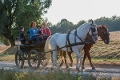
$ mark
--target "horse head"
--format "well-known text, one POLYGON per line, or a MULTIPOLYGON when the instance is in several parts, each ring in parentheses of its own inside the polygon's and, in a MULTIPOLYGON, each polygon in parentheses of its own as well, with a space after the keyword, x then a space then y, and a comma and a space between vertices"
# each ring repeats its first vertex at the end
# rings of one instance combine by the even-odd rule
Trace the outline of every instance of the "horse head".
POLYGON ((98 34, 97 27, 95 26, 97 26, 92 19, 90 26, 91 25, 89 29, 88 35, 90 36, 93 42, 96 42, 98 39, 98 34))
POLYGON ((100 36, 100 37, 104 42, 105 44, 109 44, 109 39, 110 41, 109 35, 110 35, 108 30, 108 26, 103 25, 99 25, 101 26, 98 26, 97 30, 98 28, 98 36, 100 36))

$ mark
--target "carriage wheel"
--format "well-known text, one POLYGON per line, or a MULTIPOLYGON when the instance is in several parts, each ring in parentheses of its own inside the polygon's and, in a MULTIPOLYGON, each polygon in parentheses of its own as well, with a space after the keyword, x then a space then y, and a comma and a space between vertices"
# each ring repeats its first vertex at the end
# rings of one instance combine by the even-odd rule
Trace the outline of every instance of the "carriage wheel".
POLYGON ((22 51, 23 50, 18 50, 15 55, 15 62, 17 67, 22 68, 23 68, 24 62, 24 55, 22 51))
POLYGON ((31 50, 28 55, 28 65, 31 67, 29 68, 36 69, 39 67, 40 63, 40 56, 38 51, 36 50, 31 50))
POLYGON ((47 58, 45 56, 45 52, 44 51, 40 53, 41 59, 41 65, 44 67, 48 66, 47 65, 47 58))

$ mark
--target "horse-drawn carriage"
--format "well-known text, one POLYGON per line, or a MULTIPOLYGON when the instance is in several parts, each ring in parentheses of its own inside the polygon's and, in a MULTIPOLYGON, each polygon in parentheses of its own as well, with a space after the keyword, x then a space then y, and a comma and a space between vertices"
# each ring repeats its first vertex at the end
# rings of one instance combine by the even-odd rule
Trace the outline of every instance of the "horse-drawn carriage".
MULTIPOLYGON (((34 44, 34 41, 30 40, 26 40, 25 44, 20 44, 22 43, 18 44, 16 44, 17 48, 17 51, 15 55, 15 62, 17 67, 22 68, 23 68, 24 64, 24 61, 27 60, 28 60, 28 64, 30 68, 37 69, 41 63, 42 66, 46 66, 47 64, 46 57, 45 59, 44 49, 46 38, 45 39, 41 39, 41 42, 38 44, 34 44)), ((16 37, 17 43, 19 43, 22 39, 18 37, 17 39, 16 37)))
MULTIPOLYGON (((95 24, 94 24, 92 20, 92 23, 86 23, 82 25, 76 30, 72 31, 69 35, 70 35, 69 37, 68 34, 54 34, 50 39, 50 37, 44 40, 41 40, 40 44, 36 45, 33 44, 33 42, 29 41, 28 40, 29 44, 21 44, 16 46, 21 48, 19 49, 18 50, 15 55, 15 62, 18 67, 22 68, 24 64, 24 60, 28 60, 28 63, 30 67, 36 69, 38 68, 41 63, 42 66, 46 66, 47 64, 47 58, 45 57, 46 53, 51 52, 52 52, 52 69, 55 65, 58 69, 59 68, 58 61, 61 62, 60 57, 59 59, 59 54, 57 53, 60 49, 64 51, 71 51, 71 49, 75 53, 77 57, 76 62, 77 60, 76 69, 78 70, 82 63, 82 59, 81 55, 79 51, 81 51, 86 43, 85 38, 86 38, 88 33, 90 40, 90 41, 95 42, 98 38, 98 33, 99 35, 106 44, 109 43, 109 33, 106 27, 99 27, 97 28, 95 24), (67 42, 68 43, 70 44, 66 44, 66 43, 66 41, 68 41, 69 39, 69 42, 67 42), (80 58, 80 62, 78 65, 78 61, 80 58), (48 45, 52 46, 51 47, 51 49, 50 49, 48 45), (68 38, 67 40, 67 35, 68 37, 68 38), (71 46, 72 48, 70 49, 71 46), (102 36, 100 36, 101 34, 102 36), (101 37, 103 36, 103 38, 101 37), (45 52, 44 50, 45 48, 45 52)), ((90 55, 86 55, 89 57, 90 57, 90 55)), ((18 37, 17 40, 20 40, 18 37)), ((87 43, 88 45, 88 42, 87 43)), ((93 43, 92 44, 93 46, 93 43)), ((91 63, 91 60, 90 61, 91 63)))

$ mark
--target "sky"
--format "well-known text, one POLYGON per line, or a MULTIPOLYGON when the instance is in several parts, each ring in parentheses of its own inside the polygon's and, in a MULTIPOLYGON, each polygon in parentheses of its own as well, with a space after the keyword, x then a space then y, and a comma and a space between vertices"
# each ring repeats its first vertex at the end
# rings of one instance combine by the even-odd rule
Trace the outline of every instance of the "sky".
POLYGON ((120 0, 52 0, 52 4, 48 10, 48 11, 43 17, 43 18, 47 18, 49 22, 53 23, 51 24, 56 24, 62 20, 62 19, 66 19, 74 24, 77 24, 80 20, 84 20, 86 21, 90 19, 93 19, 94 20, 101 17, 109 17, 109 18, 115 15, 118 16, 120 16, 120 0))

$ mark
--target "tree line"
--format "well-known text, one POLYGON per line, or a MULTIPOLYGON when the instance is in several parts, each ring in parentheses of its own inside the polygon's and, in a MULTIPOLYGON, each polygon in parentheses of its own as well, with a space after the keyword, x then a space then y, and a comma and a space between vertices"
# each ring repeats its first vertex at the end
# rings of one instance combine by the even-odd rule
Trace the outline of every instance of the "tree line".
MULTIPOLYGON (((63 19, 55 25, 53 25, 50 27, 52 34, 53 34, 57 32, 64 33, 68 31, 66 30, 70 30, 77 29, 77 27, 78 27, 84 23, 88 21, 83 20, 81 20, 76 24, 74 24, 66 19, 63 19)), ((104 25, 108 26, 108 30, 111 31, 119 31, 120 29, 120 17, 115 15, 115 16, 110 17, 112 18, 103 17, 99 18, 95 20, 94 20, 97 25, 104 25)), ((91 20, 87 20, 89 21, 91 20)))

